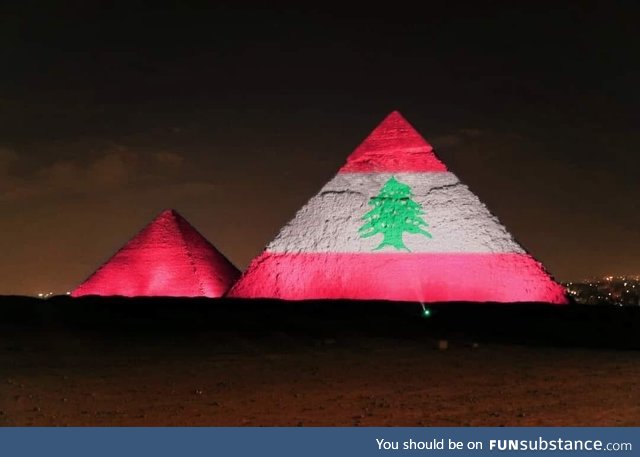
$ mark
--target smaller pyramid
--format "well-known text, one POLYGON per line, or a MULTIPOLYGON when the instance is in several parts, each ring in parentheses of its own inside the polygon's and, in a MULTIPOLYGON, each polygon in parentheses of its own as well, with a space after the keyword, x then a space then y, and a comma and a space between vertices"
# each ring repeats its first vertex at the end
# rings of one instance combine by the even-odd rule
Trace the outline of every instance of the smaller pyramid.
POLYGON ((175 210, 165 210, 129 241, 85 281, 72 291, 71 296, 76 297, 89 295, 106 296, 160 296, 183 297, 221 297, 239 276, 240 272, 208 241, 175 210))

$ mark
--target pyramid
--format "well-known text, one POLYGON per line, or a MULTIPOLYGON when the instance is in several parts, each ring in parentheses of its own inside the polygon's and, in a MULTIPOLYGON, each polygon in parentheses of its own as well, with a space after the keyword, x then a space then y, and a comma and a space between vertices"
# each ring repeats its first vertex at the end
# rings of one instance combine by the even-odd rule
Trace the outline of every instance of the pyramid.
POLYGON ((454 301, 477 302, 543 302, 557 304, 568 303, 564 288, 552 279, 540 264, 519 245, 479 199, 436 156, 431 145, 397 112, 393 112, 358 146, 335 176, 301 209, 259 256, 252 261, 248 269, 230 291, 228 297, 271 298, 289 300, 324 299, 347 299, 440 302, 454 301))
POLYGON ((165 210, 128 242, 84 282, 70 293, 74 297, 89 295, 110 296, 129 296, 221 297, 238 277, 240 273, 228 260, 181 216, 175 210, 165 210))

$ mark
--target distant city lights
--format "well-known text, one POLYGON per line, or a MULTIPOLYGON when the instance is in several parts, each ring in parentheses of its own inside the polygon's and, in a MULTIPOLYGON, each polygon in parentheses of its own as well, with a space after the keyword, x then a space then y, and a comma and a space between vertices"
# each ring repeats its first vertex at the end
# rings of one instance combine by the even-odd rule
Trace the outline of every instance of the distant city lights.
POLYGON ((46 299, 51 297, 55 295, 54 294, 53 292, 48 292, 44 293, 42 292, 38 292, 36 296, 41 299, 46 299))
POLYGON ((640 276, 615 276, 610 275, 599 278, 594 278, 581 282, 570 282, 565 284, 569 295, 579 304, 596 305, 604 305, 611 304, 621 306, 640 306, 640 276))
MULTIPOLYGON (((50 291, 51 292, 39 292, 34 296, 40 299, 47 299, 60 294, 55 294, 55 293, 50 291)), ((69 296, 71 295, 71 291, 68 291, 64 293, 64 295, 69 296)))

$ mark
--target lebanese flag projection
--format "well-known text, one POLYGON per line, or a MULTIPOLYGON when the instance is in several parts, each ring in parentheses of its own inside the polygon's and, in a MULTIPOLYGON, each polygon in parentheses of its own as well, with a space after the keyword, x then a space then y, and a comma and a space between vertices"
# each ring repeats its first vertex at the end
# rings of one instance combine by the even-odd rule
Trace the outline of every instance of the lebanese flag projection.
POLYGON ((167 210, 162 212, 84 282, 70 294, 75 297, 90 295, 107 296, 160 296, 183 297, 221 297, 241 274, 224 256, 181 216, 175 210, 167 210))
POLYGON ((565 290, 547 274, 542 266, 519 245, 479 199, 438 159, 429 143, 397 112, 392 112, 349 157, 336 176, 321 189, 278 234, 229 292, 229 297, 272 298, 290 300, 321 299, 362 299, 430 302, 462 301, 473 302, 543 302, 557 304, 567 304, 565 290))

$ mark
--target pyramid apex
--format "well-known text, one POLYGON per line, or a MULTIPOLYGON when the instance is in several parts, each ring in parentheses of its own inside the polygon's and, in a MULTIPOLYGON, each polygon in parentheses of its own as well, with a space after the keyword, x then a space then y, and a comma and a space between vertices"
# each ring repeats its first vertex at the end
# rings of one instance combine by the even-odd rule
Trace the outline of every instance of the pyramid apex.
MULTIPOLYGON (((402 113, 398 110, 393 110, 382 120, 374 130, 374 131, 383 128, 402 128, 408 131, 413 131, 419 135, 415 129, 402 113)), ((423 137, 422 140, 426 143, 423 137)))
POLYGON ((184 220, 186 221, 183 216, 174 209, 170 208, 162 211, 153 219, 152 223, 163 220, 174 220, 172 221, 184 220))
POLYGON ((388 114, 382 121, 356 149, 347 159, 347 163, 341 168, 339 172, 361 172, 365 173, 378 172, 446 172, 447 168, 435 155, 432 147, 405 118, 397 109, 388 114))
POLYGON ((170 209, 166 209, 160 212, 159 216, 179 216, 179 214, 175 209, 169 208, 170 209))
POLYGON ((408 123, 408 121, 406 121, 406 119, 399 110, 394 110, 390 113, 389 113, 383 122, 390 118, 399 118, 403 120, 408 123))

